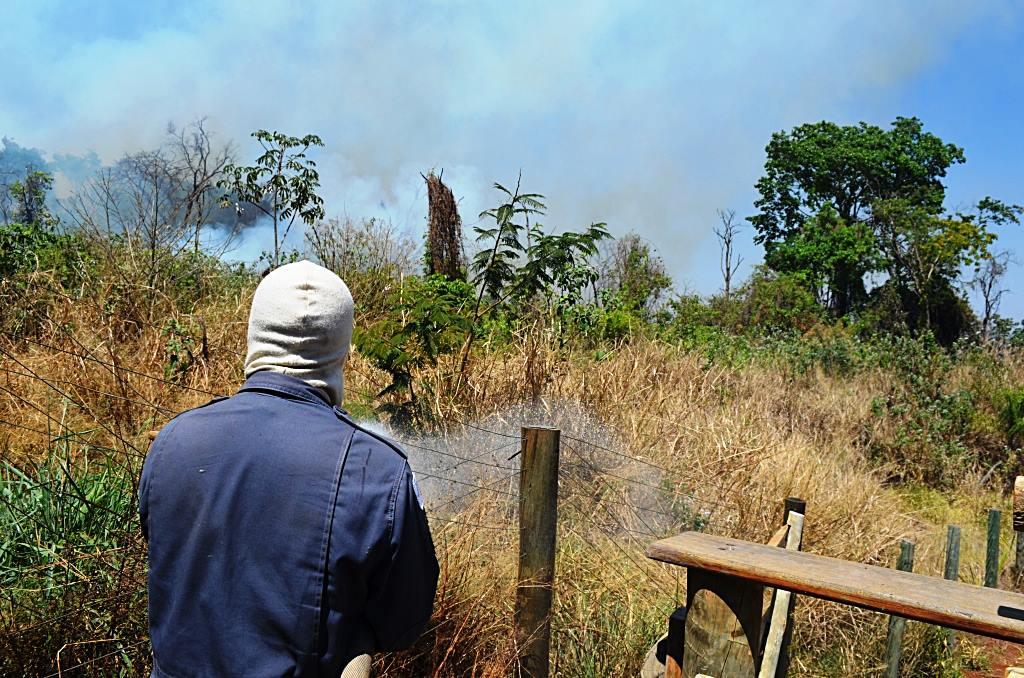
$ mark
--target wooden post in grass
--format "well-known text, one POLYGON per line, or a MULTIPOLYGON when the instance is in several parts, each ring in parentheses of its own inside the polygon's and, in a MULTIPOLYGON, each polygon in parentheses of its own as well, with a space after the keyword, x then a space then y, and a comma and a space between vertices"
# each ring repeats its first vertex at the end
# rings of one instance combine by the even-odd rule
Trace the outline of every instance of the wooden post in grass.
POLYGON ((1001 523, 1001 511, 993 508, 988 511, 988 523, 985 566, 984 587, 998 588, 999 558, 1001 523))
POLYGON ((1015 558, 1013 572, 1013 586, 1015 590, 1018 586, 1021 576, 1024 572, 1024 476, 1017 476, 1015 480, 1013 499, 1013 527, 1015 534, 1015 558))
MULTIPOLYGON (((793 595, 790 591, 776 589, 774 603, 771 608, 771 613, 762 661, 758 674, 759 678, 774 678, 778 675, 779 663, 785 633, 790 627, 791 619, 786 619, 791 615, 792 609, 790 605, 793 595)), ((785 549, 799 551, 802 538, 804 519, 803 515, 794 510, 790 510, 787 515, 787 525, 789 527, 785 549)))
MULTIPOLYGON (((789 663, 789 649, 793 635, 794 613, 796 602, 796 595, 790 597, 785 630, 783 638, 776 676, 787 676, 789 663)), ((806 518, 806 501, 797 497, 787 497, 784 502, 783 524, 787 523, 790 512, 799 513, 806 518)), ((772 599, 776 597, 775 592, 772 599)))
POLYGON ((520 540, 515 615, 515 632, 521 675, 525 678, 547 678, 549 674, 550 622, 554 576, 557 514, 557 500, 560 432, 556 429, 535 426, 522 428, 519 510, 519 536, 520 540))
MULTIPOLYGON (((887 641, 885 678, 899 678, 899 666, 902 650, 902 640, 906 625, 906 618, 890 615, 887 641)), ((900 553, 897 563, 896 570, 912 572, 915 548, 915 543, 904 538, 900 543, 900 553)))
MULTIPOLYGON (((960 555, 960 540, 961 532, 960 527, 953 525, 948 525, 945 559, 944 578, 948 580, 954 581, 958 580, 959 563, 960 555)), ((955 648, 955 631, 948 629, 946 635, 946 651, 951 656, 955 648)))

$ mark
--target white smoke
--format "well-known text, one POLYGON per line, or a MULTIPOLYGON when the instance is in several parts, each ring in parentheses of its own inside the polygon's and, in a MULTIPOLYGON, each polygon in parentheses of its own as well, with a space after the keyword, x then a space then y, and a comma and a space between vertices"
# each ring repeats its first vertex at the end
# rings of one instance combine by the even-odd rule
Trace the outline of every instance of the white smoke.
POLYGON ((4 45, 4 95, 0 100, 0 133, 54 153, 96 153, 107 163, 125 152, 159 145, 168 120, 183 123, 204 114, 221 140, 237 140, 243 161, 256 156, 245 135, 258 128, 322 135, 328 147, 319 155, 328 213, 391 218, 399 227, 422 226, 425 210, 419 171, 444 167, 469 224, 492 200, 491 181, 511 182, 522 168, 526 188, 549 195, 549 226, 577 228, 595 220, 608 221, 613 232, 639 231, 660 249, 677 280, 713 288, 718 272, 705 262, 716 208, 748 205, 763 159, 761 150, 773 131, 815 119, 846 119, 853 104, 870 104, 941 56, 959 33, 977 21, 1003 19, 999 2, 645 3, 482 3, 461 1, 412 3, 263 2, 175 3, 148 11, 133 5, 100 9, 50 1, 9 3, 0 22, 0 44, 4 45))

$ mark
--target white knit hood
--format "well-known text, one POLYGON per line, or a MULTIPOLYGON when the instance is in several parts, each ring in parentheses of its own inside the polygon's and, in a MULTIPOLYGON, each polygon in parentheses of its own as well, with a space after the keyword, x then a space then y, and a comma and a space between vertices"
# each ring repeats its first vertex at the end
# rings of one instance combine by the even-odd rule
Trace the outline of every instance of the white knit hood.
POLYGON ((345 283, 334 273, 309 261, 305 260, 283 266, 268 274, 257 288, 253 298, 248 327, 245 378, 259 371, 269 371, 296 377, 325 392, 332 403, 340 406, 343 399, 343 364, 349 350, 353 327, 353 300, 345 283))

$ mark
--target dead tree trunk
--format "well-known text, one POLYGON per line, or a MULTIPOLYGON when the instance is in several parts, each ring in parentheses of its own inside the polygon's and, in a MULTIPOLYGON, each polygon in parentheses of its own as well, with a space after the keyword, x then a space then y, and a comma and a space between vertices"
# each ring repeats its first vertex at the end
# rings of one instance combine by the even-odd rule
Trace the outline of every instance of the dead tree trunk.
POLYGON ((439 274, 451 280, 465 280, 465 275, 462 253, 462 226, 455 198, 450 188, 443 183, 440 176, 431 172, 424 177, 427 185, 429 207, 426 264, 427 274, 439 274))

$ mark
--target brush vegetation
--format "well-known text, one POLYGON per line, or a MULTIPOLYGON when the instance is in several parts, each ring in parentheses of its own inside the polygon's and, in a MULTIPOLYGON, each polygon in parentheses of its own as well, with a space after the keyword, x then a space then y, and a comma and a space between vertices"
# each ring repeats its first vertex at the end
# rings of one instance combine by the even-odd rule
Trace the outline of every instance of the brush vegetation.
MULTIPOLYGON (((726 293, 708 298, 676 293, 655 251, 636 235, 613 240, 602 223, 557 231, 543 228, 544 196, 498 185, 498 205, 480 216, 467 257, 446 187, 430 173, 431 205, 443 203, 445 228, 431 232, 424 271, 420 244, 380 221, 312 220, 302 252, 275 246, 270 263, 308 256, 342 275, 358 303, 354 348, 346 369, 346 407, 359 418, 379 420, 402 437, 473 456, 510 443, 528 416, 563 429, 553 660, 557 676, 633 676, 686 590, 684 573, 642 557, 650 540, 689 528, 763 542, 780 523, 783 497, 807 499, 806 551, 891 567, 904 536, 917 541, 916 571, 940 575, 945 525, 964 527, 961 579, 981 582, 987 508, 1010 509, 1005 490, 1022 465, 1024 358, 1013 326, 993 316, 985 329, 949 287, 958 281, 960 258, 927 280, 895 268, 887 288, 873 297, 849 276, 883 264, 860 253, 871 224, 921 226, 919 247, 940 257, 921 222, 937 215, 891 211, 935 207, 931 192, 916 205, 877 204, 878 217, 830 212, 822 201, 817 220, 771 231, 769 264, 726 293), (823 251, 806 238, 846 237, 854 253, 841 261, 816 261, 814 279, 794 270, 796 260, 823 251), (847 228, 820 229, 829 218, 847 228)), ((263 265, 230 265, 202 248, 186 209, 151 223, 147 211, 113 229, 99 228, 102 211, 81 201, 77 223, 60 225, 45 206, 46 182, 37 176, 32 199, 23 184, 0 232, 0 592, 0 674, 45 675, 77 666, 99 676, 148 671, 145 550, 136 515, 137 481, 151 432, 174 415, 241 384, 247 311, 263 265)), ((413 650, 377 659, 383 675, 506 676, 516 662, 511 630, 516 554, 514 476, 491 473, 437 497, 428 506, 442 570, 433 620, 413 650)), ((793 675, 877 675, 881 668, 887 618, 873 613, 802 598, 797 607, 793 675)), ((944 658, 935 630, 911 622, 905 642, 903 675, 928 676, 987 666, 986 646, 965 637, 953 659, 944 658)), ((289 195, 309 198, 309 166, 303 162, 289 195)), ((958 255, 984 258, 983 241, 966 234, 958 255)), ((787 185, 773 169, 764 196, 779 196, 787 185)), ((197 198, 170 181, 168 204, 197 198)), ((1002 563, 1012 554, 1011 532, 1004 528, 1002 563)), ((508 468, 514 445, 493 458, 508 468)), ((934 147, 951 163, 960 157, 948 147, 934 147)), ((956 233, 980 222, 963 217, 956 233)))

